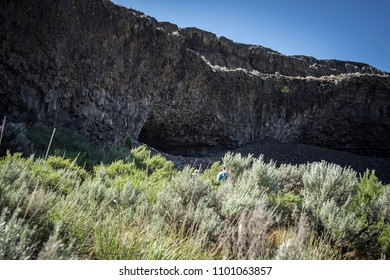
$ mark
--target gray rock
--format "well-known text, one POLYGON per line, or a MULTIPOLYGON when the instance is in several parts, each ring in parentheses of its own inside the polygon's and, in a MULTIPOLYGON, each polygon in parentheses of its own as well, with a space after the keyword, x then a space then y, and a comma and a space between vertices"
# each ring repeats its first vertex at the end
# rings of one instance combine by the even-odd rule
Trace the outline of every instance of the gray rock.
POLYGON ((57 1, 46 0, 24 1, 3 0, 0 12, 0 71, 2 75, 0 82, 0 117, 6 114, 22 121, 40 121, 45 123, 82 128, 99 144, 109 145, 117 139, 129 136, 173 152, 177 150, 205 153, 211 149, 236 147, 261 139, 270 138, 287 143, 301 143, 371 155, 390 156, 390 76, 366 64, 331 60, 320 60, 304 56, 287 56, 263 47, 236 43, 224 37, 219 38, 212 33, 193 28, 181 29, 172 24, 159 22, 139 12, 103 0, 57 1))

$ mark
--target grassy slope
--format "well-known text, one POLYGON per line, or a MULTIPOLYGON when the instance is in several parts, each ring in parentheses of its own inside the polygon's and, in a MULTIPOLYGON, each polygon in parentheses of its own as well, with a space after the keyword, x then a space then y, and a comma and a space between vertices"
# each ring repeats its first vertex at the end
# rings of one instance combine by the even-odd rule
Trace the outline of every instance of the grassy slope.
MULTIPOLYGON (((8 154, 0 160, 0 259, 251 259, 373 259, 388 258, 390 254, 390 186, 381 184, 373 172, 367 172, 359 178, 353 170, 324 162, 296 165, 285 165, 277 166, 272 162, 265 162, 263 158, 230 153, 225 154, 221 163, 217 162, 202 172, 189 166, 177 169, 173 163, 159 154, 153 156, 145 146, 130 150, 95 151, 76 136, 74 146, 70 140, 65 141, 68 146, 61 150, 60 139, 55 140, 58 146, 52 149, 51 155, 45 161, 38 154, 25 159, 19 154, 8 154), (214 182, 221 164, 227 166, 230 174, 229 179, 221 183, 214 182)), ((37 151, 39 146, 34 142, 37 151)))

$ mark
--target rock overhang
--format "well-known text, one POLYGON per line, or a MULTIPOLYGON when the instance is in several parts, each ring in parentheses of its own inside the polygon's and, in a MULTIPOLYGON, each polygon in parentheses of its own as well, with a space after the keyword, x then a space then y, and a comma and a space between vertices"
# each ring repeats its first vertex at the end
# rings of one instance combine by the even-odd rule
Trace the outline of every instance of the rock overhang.
POLYGON ((287 56, 263 47, 240 44, 198 29, 189 29, 159 22, 138 12, 116 6, 108 1, 90 0, 77 2, 67 1, 56 3, 46 0, 40 0, 33 3, 22 3, 19 7, 6 0, 0 15, 4 19, 1 23, 1 71, 5 74, 0 86, 1 99, 0 104, 2 113, 22 119, 62 125, 78 122, 83 124, 82 130, 88 131, 92 141, 108 143, 130 135, 135 138, 150 139, 144 135, 151 135, 164 145, 198 147, 203 150, 210 148, 231 148, 265 138, 273 138, 277 141, 303 143, 372 155, 389 156, 390 96, 389 75, 365 64, 332 60, 320 60, 304 56, 287 56), (11 18, 23 28, 17 30, 12 27, 11 18), (25 33, 22 29, 27 26, 31 32, 25 33), (45 9, 44 15, 36 11, 45 9), (65 12, 58 15, 58 8, 65 12), (80 18, 84 24, 81 29, 80 18))

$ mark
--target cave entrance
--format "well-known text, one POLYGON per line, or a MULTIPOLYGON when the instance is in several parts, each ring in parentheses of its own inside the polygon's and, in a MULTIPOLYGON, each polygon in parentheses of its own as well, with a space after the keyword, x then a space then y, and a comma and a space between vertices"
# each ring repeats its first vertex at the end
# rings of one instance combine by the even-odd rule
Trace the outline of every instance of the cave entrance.
POLYGON ((149 129, 144 126, 141 130, 138 140, 141 142, 162 152, 178 156, 191 157, 201 157, 210 156, 216 152, 220 150, 215 147, 202 144, 187 144, 183 141, 179 141, 182 139, 174 140, 175 136, 166 135, 157 129, 153 130, 149 129))

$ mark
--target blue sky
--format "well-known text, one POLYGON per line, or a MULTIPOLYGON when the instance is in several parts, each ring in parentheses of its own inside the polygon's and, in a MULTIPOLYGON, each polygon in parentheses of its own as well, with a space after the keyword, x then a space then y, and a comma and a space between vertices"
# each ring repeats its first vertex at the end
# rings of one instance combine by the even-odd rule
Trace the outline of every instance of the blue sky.
POLYGON ((229 0, 201 0, 195 1, 175 0, 111 0, 117 4, 135 9, 155 18, 159 21, 169 21, 181 27, 197 27, 214 33, 218 36, 224 36, 237 42, 259 45, 270 48, 287 55, 304 55, 313 56, 320 59, 334 59, 354 61, 367 63, 384 71, 390 72, 390 0, 369 0, 365 1, 355 0, 270 0, 266 1, 244 0, 237 1, 229 0))

